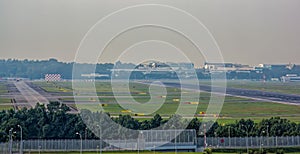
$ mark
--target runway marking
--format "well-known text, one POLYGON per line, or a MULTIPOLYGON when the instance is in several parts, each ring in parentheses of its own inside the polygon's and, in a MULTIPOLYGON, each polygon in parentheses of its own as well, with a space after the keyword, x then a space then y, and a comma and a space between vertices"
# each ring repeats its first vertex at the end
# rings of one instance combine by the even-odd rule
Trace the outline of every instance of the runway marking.
MULTIPOLYGON (((290 102, 288 101, 272 100, 272 98, 275 99, 279 99, 276 97, 271 97, 262 95, 261 97, 268 97, 266 98, 262 98, 256 97, 246 96, 235 94, 224 93, 218 92, 212 92, 208 90, 204 90, 199 87, 188 87, 193 85, 181 85, 180 83, 168 82, 164 82, 163 81, 164 85, 161 85, 157 84, 157 86, 164 86, 174 88, 180 88, 184 90, 190 90, 198 92, 207 92, 212 94, 230 96, 242 98, 249 99, 266 102, 278 103, 282 104, 291 105, 300 105, 300 102, 290 102), (178 87, 178 86, 182 86, 183 87, 178 87), (169 85, 172 84, 174 85, 169 85)), ((257 90, 241 89, 239 90, 252 91, 264 93, 268 93, 271 94, 276 95, 278 93, 273 92, 268 92, 257 90)), ((149 85, 150 84, 154 84, 156 83, 151 83, 138 81, 137 83, 145 84, 149 85)), ((237 90, 239 89, 233 88, 228 88, 231 90, 237 90)), ((278 94, 287 96, 290 94, 284 94, 279 93, 278 94)), ((205 86, 206 88, 210 86, 206 85, 198 85, 201 86, 205 86)), ((213 88, 217 88, 219 87, 215 87, 213 88)))
POLYGON ((33 89, 24 82, 22 81, 18 82, 14 82, 14 84, 19 91, 26 100, 28 104, 30 104, 31 107, 36 107, 34 106, 38 103, 41 103, 46 105, 50 103, 49 102, 48 99, 47 99, 39 93, 33 89))

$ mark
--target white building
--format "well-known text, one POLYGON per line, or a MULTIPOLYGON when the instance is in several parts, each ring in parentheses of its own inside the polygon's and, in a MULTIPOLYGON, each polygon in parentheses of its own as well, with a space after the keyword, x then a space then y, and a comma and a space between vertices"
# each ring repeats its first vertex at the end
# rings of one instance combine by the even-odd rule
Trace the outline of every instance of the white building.
POLYGON ((287 74, 286 76, 282 76, 281 79, 282 82, 299 82, 300 81, 300 77, 296 74, 287 74))
POLYGON ((204 67, 205 70, 209 72, 223 72, 238 71, 242 72, 254 70, 254 68, 249 66, 249 65, 236 64, 230 63, 211 63, 205 62, 204 67))

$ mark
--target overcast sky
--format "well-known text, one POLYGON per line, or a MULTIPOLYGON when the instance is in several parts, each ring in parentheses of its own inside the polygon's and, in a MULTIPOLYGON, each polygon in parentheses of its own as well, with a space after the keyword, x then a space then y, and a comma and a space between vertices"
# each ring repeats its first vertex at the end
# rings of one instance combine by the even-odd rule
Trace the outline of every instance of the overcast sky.
MULTIPOLYGON (((208 29, 212 34, 220 48, 225 62, 242 63, 253 65, 261 63, 295 63, 300 64, 300 0, 221 0, 217 1, 213 0, 159 0, 155 1, 137 0, 52 0, 0 0, 0 59, 6 58, 29 59, 43 59, 56 58, 61 61, 73 61, 80 42, 89 29, 99 20, 109 14, 122 8, 134 5, 147 3, 164 4, 176 7, 186 11, 199 19, 208 29)), ((155 53, 154 59, 164 57, 169 61, 181 61, 180 53, 169 56, 175 49, 165 44, 161 44, 153 42, 149 42, 136 47, 128 52, 126 60, 130 62, 140 62, 133 55, 137 53, 151 57, 151 53, 155 53)), ((106 50, 106 54, 101 58, 101 62, 113 62, 118 55, 111 50, 106 50)), ((194 58, 190 58, 197 66, 201 65, 205 60, 199 56, 188 55, 194 58)), ((115 44, 114 51, 118 50, 118 44, 115 44)), ((128 22, 124 18, 122 22, 128 22)), ((167 35, 162 32, 161 35, 167 35)))

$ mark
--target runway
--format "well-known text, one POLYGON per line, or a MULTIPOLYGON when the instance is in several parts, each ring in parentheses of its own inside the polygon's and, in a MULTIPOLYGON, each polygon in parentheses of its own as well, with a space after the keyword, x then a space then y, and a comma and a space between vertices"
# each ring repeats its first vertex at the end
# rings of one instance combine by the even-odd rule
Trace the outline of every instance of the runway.
MULTIPOLYGON (((58 102, 63 103, 57 98, 59 97, 54 97, 50 94, 46 92, 39 87, 35 85, 30 82, 26 82, 20 81, 18 82, 13 82, 18 91, 14 91, 13 96, 15 101, 14 104, 15 108, 20 108, 25 107, 29 108, 30 107, 34 108, 37 103, 41 103, 45 105, 49 104, 49 102, 58 102)), ((70 106, 68 105, 70 109, 69 113, 78 113, 77 109, 72 106, 70 106)))
MULTIPOLYGON (((15 87, 16 87, 21 94, 25 99, 30 106, 33 107, 38 103, 41 103, 46 105, 50 103, 49 102, 48 99, 47 99, 39 93, 29 86, 28 86, 26 82, 21 81, 19 82, 14 82, 15 87)), ((25 103, 23 102, 18 102, 17 100, 19 99, 16 99, 16 104, 17 103, 25 103)))
MULTIPOLYGON (((253 90, 237 88, 226 87, 226 93, 222 92, 224 88, 215 86, 216 87, 212 87, 217 91, 212 92, 214 93, 222 95, 238 97, 256 100, 258 101, 271 102, 286 104, 295 105, 300 105, 300 95, 286 94, 274 92, 269 92, 258 90, 253 90)), ((163 82, 164 85, 168 87, 172 87, 179 88, 181 87, 185 89, 192 90, 202 91, 211 93, 212 86, 208 85, 199 85, 199 86, 188 84, 182 84, 175 82, 163 82)), ((145 84, 151 84, 148 82, 141 82, 145 84)))

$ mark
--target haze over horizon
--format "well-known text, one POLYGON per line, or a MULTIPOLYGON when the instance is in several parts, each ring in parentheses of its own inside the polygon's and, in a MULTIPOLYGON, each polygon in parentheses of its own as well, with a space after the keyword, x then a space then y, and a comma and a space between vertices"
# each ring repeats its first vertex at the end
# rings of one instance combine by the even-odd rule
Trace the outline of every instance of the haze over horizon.
MULTIPOLYGON (((38 61, 42 61, 46 60, 55 59, 59 62, 67 63, 71 63, 75 61, 65 61, 55 57, 48 57, 50 58, 40 59, 34 59, 22 58, 16 59, 18 58, 8 58, 0 59, 1 60, 6 60, 10 59, 15 60, 19 60, 23 61, 21 60, 38 61)), ((244 63, 230 62, 224 61, 224 63, 225 63, 242 64, 252 66, 258 66, 260 64, 275 64, 273 65, 279 64, 277 65, 291 64, 300 65, 300 61, 299 63, 293 63, 289 62, 283 63, 262 63, 252 64, 244 63)), ((154 61, 170 63, 178 63, 176 62, 180 63, 185 63, 184 61, 174 62, 176 61, 166 61, 152 60, 154 61)), ((119 61, 122 63, 129 63, 135 64, 137 65, 142 63, 137 63, 129 61, 130 62, 126 61, 119 61)), ((116 62, 100 62, 97 64, 112 63, 114 64, 116 62)), ((204 65, 204 63, 198 66, 194 66, 197 67, 203 67, 204 65)), ((84 63, 90 64, 92 63, 86 62, 81 62, 84 63)), ((220 63, 218 62, 207 62, 210 63, 220 63)))
MULTIPOLYGON (((36 0, 21 1, 15 0, 4 0, 0 2, 0 20, 1 24, 0 33, 0 59, 45 59, 54 58, 60 61, 69 62, 74 61, 76 51, 81 41, 88 30, 98 21, 107 15, 122 8, 139 4, 163 4, 173 6, 186 11, 199 19, 208 29, 211 32, 219 46, 225 62, 248 64, 254 66, 261 63, 282 64, 290 63, 299 64, 300 54, 299 36, 300 36, 300 0, 267 0, 263 1, 259 0, 251 0, 241 1, 237 0, 219 1, 215 0, 203 1, 192 0, 187 2, 176 0, 168 0, 164 1, 152 0, 139 1, 137 0, 114 1, 94 0, 90 1, 78 0, 55 1, 49 0, 40 1, 36 0)), ((174 49, 157 44, 140 46, 132 50, 133 52, 143 54, 147 53, 155 58, 165 57, 168 60, 177 62, 183 59, 179 56, 168 56, 174 49), (157 48, 156 52, 150 51, 157 48)), ((101 59, 100 63, 110 62, 114 63, 114 51, 118 50, 119 46, 115 46, 114 50, 108 50, 106 55, 101 59)), ((199 56, 199 59, 191 59, 196 66, 201 66, 205 60, 199 56)), ((137 62, 135 57, 130 55, 125 59, 129 62, 137 62)), ((131 35, 138 37, 138 33, 131 35)), ((125 22, 130 19, 124 19, 125 22)))

